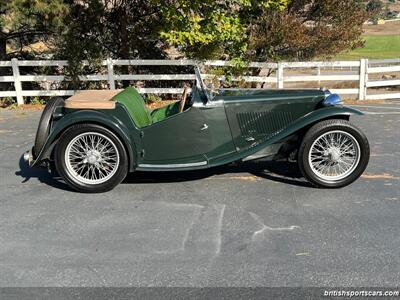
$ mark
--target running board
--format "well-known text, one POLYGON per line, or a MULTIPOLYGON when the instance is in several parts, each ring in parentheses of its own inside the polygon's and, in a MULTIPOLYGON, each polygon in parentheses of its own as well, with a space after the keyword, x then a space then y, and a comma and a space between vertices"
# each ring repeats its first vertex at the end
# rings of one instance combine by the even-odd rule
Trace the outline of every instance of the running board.
POLYGON ((173 164, 139 164, 137 169, 142 170, 156 170, 175 169, 196 168, 200 167, 207 166, 208 162, 206 161, 202 161, 200 162, 189 163, 173 164))

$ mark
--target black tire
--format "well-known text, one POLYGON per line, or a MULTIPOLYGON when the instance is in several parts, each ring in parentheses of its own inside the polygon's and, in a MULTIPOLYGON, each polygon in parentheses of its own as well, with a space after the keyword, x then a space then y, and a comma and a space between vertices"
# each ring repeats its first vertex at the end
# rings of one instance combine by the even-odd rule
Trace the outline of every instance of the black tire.
POLYGON ((303 175, 309 182, 318 187, 325 188, 340 188, 349 185, 360 177, 368 165, 370 154, 369 142, 363 132, 358 128, 346 120, 336 119, 322 121, 312 126, 305 135, 299 148, 298 159, 299 167, 303 175), (312 166, 310 166, 309 155, 313 143, 321 136, 332 131, 342 131, 354 138, 357 142, 360 150, 358 164, 354 164, 352 168, 353 170, 343 178, 332 180, 328 180, 319 176, 313 170, 312 166))
POLYGON ((121 182, 126 176, 128 172, 128 157, 124 146, 118 137, 112 132, 106 128, 95 124, 77 124, 67 129, 61 136, 55 150, 55 163, 57 171, 67 184, 77 191, 87 193, 99 193, 111 190, 121 182), (109 139, 112 143, 119 157, 119 162, 116 166, 113 175, 104 182, 100 183, 92 183, 82 182, 82 181, 77 174, 71 171, 71 167, 67 167, 68 163, 70 165, 66 160, 66 153, 68 145, 77 137, 81 135, 88 134, 89 132, 109 139))
POLYGON ((52 116, 54 111, 57 106, 62 106, 64 102, 64 99, 60 97, 54 97, 47 101, 45 108, 42 113, 39 123, 35 139, 35 143, 33 149, 33 157, 37 157, 42 149, 48 136, 51 126, 52 116))

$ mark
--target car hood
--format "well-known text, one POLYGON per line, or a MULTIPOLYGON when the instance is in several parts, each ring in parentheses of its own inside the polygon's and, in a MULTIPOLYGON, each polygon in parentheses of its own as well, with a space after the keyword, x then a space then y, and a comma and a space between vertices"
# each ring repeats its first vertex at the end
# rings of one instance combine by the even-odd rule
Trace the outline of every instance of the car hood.
POLYGON ((315 89, 250 89, 220 89, 215 95, 214 100, 235 101, 251 101, 258 100, 256 101, 269 100, 297 100, 314 99, 318 101, 322 100, 325 96, 325 92, 321 90, 315 89))

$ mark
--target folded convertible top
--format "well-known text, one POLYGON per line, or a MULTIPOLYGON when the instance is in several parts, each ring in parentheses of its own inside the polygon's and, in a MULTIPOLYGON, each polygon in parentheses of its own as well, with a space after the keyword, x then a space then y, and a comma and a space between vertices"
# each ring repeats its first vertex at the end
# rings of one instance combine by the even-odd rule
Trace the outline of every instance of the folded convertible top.
POLYGON ((64 107, 68 108, 79 109, 86 109, 84 108, 93 109, 115 109, 115 102, 113 98, 115 96, 123 90, 87 90, 85 91, 79 92, 73 96, 66 99, 64 107))

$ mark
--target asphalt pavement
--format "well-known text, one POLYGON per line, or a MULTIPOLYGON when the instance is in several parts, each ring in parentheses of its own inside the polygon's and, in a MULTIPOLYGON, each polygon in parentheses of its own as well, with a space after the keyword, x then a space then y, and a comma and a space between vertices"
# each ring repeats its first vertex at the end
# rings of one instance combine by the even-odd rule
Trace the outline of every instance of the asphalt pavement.
POLYGON ((348 187, 336 190, 315 189, 303 180, 295 164, 284 162, 247 163, 240 166, 227 166, 203 171, 176 173, 134 173, 112 191, 104 194, 82 194, 72 191, 58 178, 54 178, 43 169, 29 169, 21 158, 24 151, 32 146, 40 112, 0 109, 0 286, 130 286, 225 287, 374 286, 397 286, 400 278, 400 148, 400 104, 359 105, 368 115, 351 119, 368 135, 371 146, 371 161, 363 177, 348 187))

